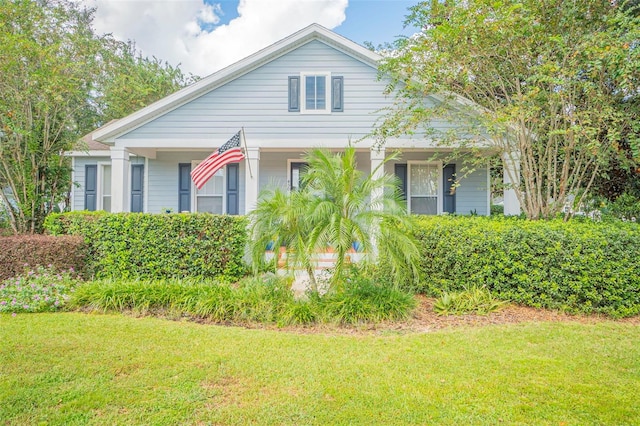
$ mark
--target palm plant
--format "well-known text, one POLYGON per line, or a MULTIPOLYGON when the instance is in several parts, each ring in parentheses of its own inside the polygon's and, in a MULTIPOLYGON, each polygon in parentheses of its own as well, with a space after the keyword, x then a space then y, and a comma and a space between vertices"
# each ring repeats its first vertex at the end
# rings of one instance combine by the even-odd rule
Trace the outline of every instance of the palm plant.
POLYGON ((305 191, 286 192, 279 188, 265 190, 261 193, 256 208, 250 213, 251 223, 251 255, 255 273, 264 267, 264 256, 266 247, 272 246, 277 260, 279 247, 286 247, 285 268, 288 270, 299 265, 307 271, 313 290, 317 290, 312 260, 313 247, 309 242, 309 235, 311 235, 312 225, 307 216, 309 201, 309 194, 305 191))
POLYGON ((355 148, 350 146, 344 152, 335 154, 323 149, 314 149, 304 157, 309 166, 302 178, 302 190, 287 193, 278 189, 265 192, 261 195, 257 207, 252 213, 253 254, 254 264, 259 265, 263 258, 265 245, 271 242, 287 246, 289 265, 305 268, 309 273, 312 286, 316 285, 313 275, 313 254, 331 247, 337 256, 330 283, 331 287, 341 287, 344 278, 349 251, 355 244, 359 245, 369 261, 373 259, 378 251, 385 253, 393 272, 399 275, 407 270, 416 277, 419 252, 411 232, 412 221, 398 192, 396 178, 380 172, 387 161, 397 158, 393 154, 368 175, 357 169, 355 148))

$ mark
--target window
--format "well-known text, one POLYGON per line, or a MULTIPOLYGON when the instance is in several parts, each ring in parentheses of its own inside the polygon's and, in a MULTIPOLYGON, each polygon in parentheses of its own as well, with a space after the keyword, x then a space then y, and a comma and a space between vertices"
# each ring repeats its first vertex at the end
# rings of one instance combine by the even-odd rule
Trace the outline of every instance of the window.
POLYGON ((296 191, 302 188, 302 178, 309 163, 293 160, 289 160, 289 179, 288 186, 291 191, 296 191))
POLYGON ((99 164, 98 178, 100 193, 98 200, 99 204, 97 209, 102 210, 109 212, 111 211, 111 182, 112 184, 111 175, 111 164, 99 164))
POLYGON ((300 112, 308 114, 327 114, 333 112, 344 112, 343 92, 344 80, 342 76, 332 76, 327 72, 309 72, 307 73, 301 73, 300 76, 290 76, 288 79, 288 110, 291 112, 300 112))
POLYGON ((439 164, 423 163, 409 163, 409 172, 408 193, 407 195, 409 212, 413 214, 435 215, 441 212, 441 203, 440 199, 441 195, 440 185, 438 184, 441 180, 441 172, 442 168, 439 164))
POLYGON ((305 100, 304 104, 307 111, 325 111, 327 108, 327 75, 307 75, 303 79, 305 100))
MULTIPOLYGON (((223 169, 220 169, 207 181, 203 187, 199 190, 193 186, 193 191, 195 199, 195 211, 200 212, 207 212, 217 214, 223 214, 224 196, 224 173, 223 169)), ((195 167, 198 162, 193 165, 195 167)))

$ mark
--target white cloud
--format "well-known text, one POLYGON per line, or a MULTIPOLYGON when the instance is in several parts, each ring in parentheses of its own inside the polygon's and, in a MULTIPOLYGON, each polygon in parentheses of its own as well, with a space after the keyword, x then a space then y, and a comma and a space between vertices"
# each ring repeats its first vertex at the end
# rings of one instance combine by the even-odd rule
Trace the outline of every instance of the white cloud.
POLYGON ((336 27, 344 21, 348 0, 240 0, 238 7, 238 17, 223 25, 219 25, 222 10, 219 4, 206 4, 201 0, 81 0, 88 6, 97 8, 94 24, 97 33, 111 33, 119 40, 135 40, 137 47, 147 56, 155 56, 174 65, 180 63, 183 71, 205 76, 249 55, 314 22, 331 29, 336 27))

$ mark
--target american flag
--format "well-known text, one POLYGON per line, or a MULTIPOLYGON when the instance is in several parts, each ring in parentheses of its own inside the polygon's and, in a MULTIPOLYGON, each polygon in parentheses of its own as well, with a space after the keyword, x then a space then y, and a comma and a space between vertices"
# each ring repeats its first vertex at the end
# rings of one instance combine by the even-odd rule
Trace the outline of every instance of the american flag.
POLYGON ((191 177, 197 189, 201 189, 212 176, 221 168, 230 163, 234 163, 242 161, 245 157, 240 147, 241 129, 235 135, 203 161, 191 171, 191 177))

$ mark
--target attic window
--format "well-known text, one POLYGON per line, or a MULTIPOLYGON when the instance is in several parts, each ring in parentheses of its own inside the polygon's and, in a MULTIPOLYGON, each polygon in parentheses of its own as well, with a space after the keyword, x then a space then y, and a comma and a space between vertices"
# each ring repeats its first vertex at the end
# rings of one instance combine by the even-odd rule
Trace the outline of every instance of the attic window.
POLYGON ((300 112, 304 114, 327 114, 333 112, 343 112, 343 76, 332 76, 327 72, 308 72, 306 73, 301 73, 300 76, 290 76, 288 88, 289 92, 289 112, 300 112))

